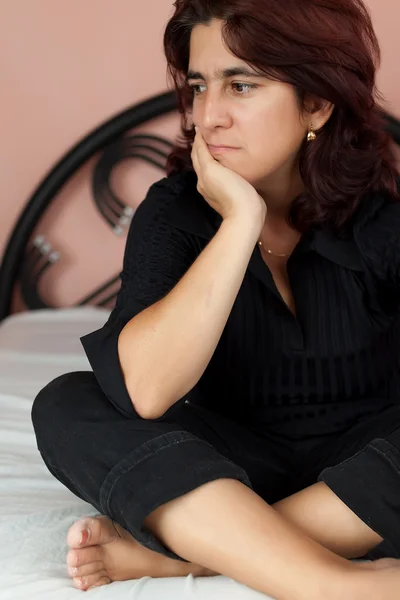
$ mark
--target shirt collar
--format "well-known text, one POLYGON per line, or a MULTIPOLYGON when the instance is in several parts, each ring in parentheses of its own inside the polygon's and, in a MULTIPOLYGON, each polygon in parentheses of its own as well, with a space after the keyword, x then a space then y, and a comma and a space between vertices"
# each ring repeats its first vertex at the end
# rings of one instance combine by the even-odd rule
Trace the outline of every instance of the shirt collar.
MULTIPOLYGON (((171 221, 179 228, 204 239, 211 240, 217 231, 222 221, 222 217, 206 202, 197 190, 197 179, 194 172, 188 171, 180 180, 185 185, 176 196, 173 212, 170 216, 171 221)), ((303 235, 292 256, 302 253, 313 251, 322 257, 347 269, 355 271, 363 271, 363 263, 360 251, 351 231, 347 239, 340 238, 326 227, 316 227, 311 229, 303 235)), ((368 219, 378 210, 384 200, 379 194, 367 194, 362 200, 356 212, 355 219, 356 226, 368 219)), ((256 270, 259 276, 261 268, 265 269, 266 266, 260 254, 259 248, 256 246, 250 261, 249 267, 252 271, 256 270)))
POLYGON ((364 268, 360 251, 353 236, 347 239, 342 239, 336 236, 333 232, 326 228, 312 229, 308 244, 306 241, 306 249, 314 251, 324 258, 345 268, 355 271, 363 271, 364 268))

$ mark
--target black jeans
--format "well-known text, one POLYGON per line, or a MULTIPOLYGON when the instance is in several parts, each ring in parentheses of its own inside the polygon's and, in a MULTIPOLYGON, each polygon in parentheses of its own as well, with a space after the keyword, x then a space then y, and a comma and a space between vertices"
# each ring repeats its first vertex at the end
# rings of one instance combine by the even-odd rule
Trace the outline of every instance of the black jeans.
POLYGON ((324 481, 342 501, 361 519, 385 540, 364 558, 374 558, 386 556, 400 558, 400 404, 384 409, 375 416, 366 418, 342 434, 321 439, 287 440, 256 425, 245 426, 221 415, 185 402, 178 403, 157 420, 144 420, 133 411, 130 419, 125 416, 110 403, 91 372, 76 372, 60 376, 40 391, 33 404, 32 417, 38 448, 50 472, 76 495, 91 504, 102 514, 109 516, 131 533, 134 538, 147 548, 175 559, 184 560, 165 546, 143 526, 144 519, 159 506, 188 492, 207 482, 221 478, 233 478, 250 487, 270 505, 318 481, 324 481))

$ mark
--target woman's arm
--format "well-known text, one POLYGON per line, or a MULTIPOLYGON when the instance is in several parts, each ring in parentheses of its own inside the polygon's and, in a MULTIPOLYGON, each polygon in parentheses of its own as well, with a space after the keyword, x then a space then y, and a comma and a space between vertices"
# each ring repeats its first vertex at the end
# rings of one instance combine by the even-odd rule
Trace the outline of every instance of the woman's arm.
POLYGON ((227 321, 263 224, 265 215, 260 205, 259 210, 249 210, 225 219, 216 234, 175 287, 162 299, 141 312, 128 322, 119 335, 118 352, 126 386, 135 410, 144 418, 153 419, 160 417, 175 403, 191 390, 203 374, 214 352, 227 321))

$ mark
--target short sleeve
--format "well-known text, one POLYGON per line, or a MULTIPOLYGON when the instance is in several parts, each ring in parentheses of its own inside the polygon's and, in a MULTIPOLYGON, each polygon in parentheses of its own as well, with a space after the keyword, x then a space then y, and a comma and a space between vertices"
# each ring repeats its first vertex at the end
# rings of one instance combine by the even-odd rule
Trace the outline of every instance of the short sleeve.
POLYGON ((398 303, 400 299, 400 202, 394 201, 381 201, 374 210, 370 210, 368 215, 357 223, 354 230, 354 236, 364 263, 372 278, 375 282, 380 292, 386 295, 386 299, 398 303))
POLYGON ((121 286, 114 309, 105 325, 100 329, 82 337, 81 341, 95 376, 102 390, 115 407, 127 416, 133 416, 134 410, 125 383, 118 356, 118 338, 121 331, 128 321, 145 309, 166 296, 182 277, 196 258, 191 234, 173 225, 173 221, 170 217, 173 212, 177 190, 166 177, 152 186, 146 197, 136 210, 128 233, 121 276, 121 286))

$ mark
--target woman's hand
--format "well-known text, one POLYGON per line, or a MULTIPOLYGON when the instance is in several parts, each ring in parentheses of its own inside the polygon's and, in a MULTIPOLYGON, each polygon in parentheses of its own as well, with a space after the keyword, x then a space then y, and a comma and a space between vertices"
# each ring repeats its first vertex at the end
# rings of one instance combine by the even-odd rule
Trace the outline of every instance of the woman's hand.
POLYGON ((191 153, 192 162, 198 178, 197 189, 211 207, 219 213, 223 219, 244 215, 248 216, 253 214, 256 218, 260 218, 260 226, 264 223, 267 210, 266 204, 253 186, 242 177, 230 169, 226 168, 213 158, 198 128, 196 128, 196 134, 191 153))

